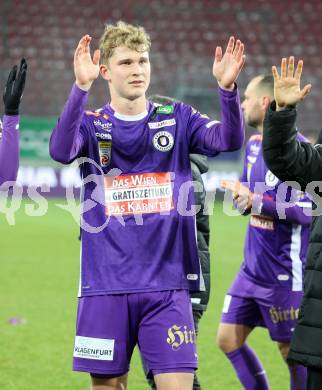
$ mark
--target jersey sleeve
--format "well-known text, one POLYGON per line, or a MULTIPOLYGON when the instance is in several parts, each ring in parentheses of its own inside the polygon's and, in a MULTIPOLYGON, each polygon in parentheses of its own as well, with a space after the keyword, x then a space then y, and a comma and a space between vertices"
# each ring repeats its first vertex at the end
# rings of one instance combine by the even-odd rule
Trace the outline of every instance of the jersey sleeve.
POLYGON ((86 124, 86 116, 84 115, 84 111, 88 96, 87 92, 83 91, 74 85, 57 124, 52 133, 50 140, 49 149, 51 157, 55 160, 64 164, 69 164, 78 157, 83 155, 86 144, 88 138, 88 134, 86 124))
POLYGON ((234 151, 241 148, 244 140, 244 121, 237 89, 231 92, 219 89, 220 104, 221 110, 221 121, 213 120, 190 107, 186 105, 183 110, 188 119, 187 124, 187 133, 190 150, 190 152, 204 154, 210 156, 214 156, 221 152, 234 151))
POLYGON ((296 224, 307 226, 311 224, 312 219, 310 211, 312 210, 312 201, 308 195, 298 190, 292 189, 291 187, 287 187, 284 183, 280 183, 276 190, 277 195, 275 199, 269 196, 265 195, 254 194, 253 201, 253 208, 259 210, 259 214, 268 216, 276 220, 296 224), (281 197, 278 195, 281 194, 281 197))
POLYGON ((245 183, 248 182, 247 174, 248 162, 249 145, 249 141, 248 141, 245 148, 244 158, 243 165, 243 169, 241 174, 239 180, 241 183, 245 183))
POLYGON ((0 185, 7 181, 16 181, 17 175, 19 164, 19 116, 17 115, 11 116, 5 115, 3 119, 2 132, 2 136, 0 142, 0 185))

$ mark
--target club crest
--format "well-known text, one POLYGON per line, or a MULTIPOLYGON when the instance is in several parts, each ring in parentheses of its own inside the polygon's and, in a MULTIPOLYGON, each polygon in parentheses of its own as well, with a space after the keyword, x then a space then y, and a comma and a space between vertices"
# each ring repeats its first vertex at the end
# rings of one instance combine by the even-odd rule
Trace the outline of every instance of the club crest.
POLYGON ((160 151, 165 152, 170 151, 173 147, 174 143, 174 139, 172 134, 166 131, 160 131, 155 134, 152 141, 155 148, 160 151))

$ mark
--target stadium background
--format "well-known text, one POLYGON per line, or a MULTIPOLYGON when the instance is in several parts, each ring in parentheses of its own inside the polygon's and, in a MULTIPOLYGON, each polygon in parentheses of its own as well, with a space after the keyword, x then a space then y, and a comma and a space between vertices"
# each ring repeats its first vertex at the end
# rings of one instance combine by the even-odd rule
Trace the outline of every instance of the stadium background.
MULTIPOLYGON (((270 72, 271 65, 279 63, 282 56, 294 55, 304 59, 304 82, 310 82, 313 86, 311 93, 300 106, 298 125, 302 132, 314 139, 321 126, 321 99, 322 75, 321 58, 322 28, 321 23, 322 3, 317 0, 270 1, 178 0, 51 0, 0 0, 0 85, 2 91, 11 66, 25 56, 29 65, 27 85, 23 98, 21 128, 21 166, 19 174, 19 183, 26 186, 47 184, 51 190, 45 196, 64 195, 65 188, 79 182, 75 171, 51 162, 48 153, 48 142, 51 131, 66 99, 74 80, 72 61, 74 50, 81 36, 88 33, 93 37, 92 50, 96 47, 105 23, 121 20, 144 26, 152 37, 152 81, 149 92, 170 95, 191 104, 202 112, 218 119, 219 111, 216 84, 211 74, 214 50, 217 45, 225 46, 229 36, 233 34, 245 43, 247 60, 238 82, 242 94, 247 83, 254 75, 270 72)), ((41 218, 27 216, 28 200, 18 201, 13 225, 3 213, 6 207, 2 198, 0 202, 0 330, 0 389, 80 389, 88 382, 84 375, 70 373, 70 361, 72 344, 77 286, 78 259, 77 225, 70 215, 56 205, 63 202, 56 199, 49 202, 49 209, 41 218)), ((209 310, 201 323, 200 348, 200 377, 205 389, 239 389, 238 384, 229 365, 213 343, 224 293, 239 265, 246 219, 227 217, 222 211, 222 204, 217 204, 211 220, 213 226, 211 247, 213 276, 212 296, 209 310)), ((287 389, 287 372, 274 346, 270 344, 265 331, 258 330, 250 341, 259 351, 268 371, 273 390, 287 389)), ((238 177, 242 152, 221 154, 217 159, 210 161, 211 171, 205 178, 208 191, 214 191, 220 177, 238 177)), ((98 108, 106 102, 107 86, 102 80, 97 80, 92 88, 88 108, 98 108)), ((129 389, 146 389, 137 356, 135 356, 129 389)))

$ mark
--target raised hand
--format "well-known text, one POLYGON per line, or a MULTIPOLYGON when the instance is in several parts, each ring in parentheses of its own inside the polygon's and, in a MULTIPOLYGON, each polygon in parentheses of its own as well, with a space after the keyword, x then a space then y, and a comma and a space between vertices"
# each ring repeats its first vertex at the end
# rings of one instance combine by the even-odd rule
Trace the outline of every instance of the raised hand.
POLYGON ((301 90, 300 86, 301 76, 303 68, 303 61, 299 59, 296 69, 294 73, 294 58, 292 55, 289 59, 283 58, 281 62, 281 76, 278 72, 276 66, 272 66, 272 72, 274 79, 274 95, 277 105, 277 109, 283 108, 289 106, 294 106, 300 101, 304 99, 306 95, 310 92, 311 88, 311 84, 307 84, 301 90))
POLYGON ((8 77, 5 89, 3 94, 3 98, 5 109, 5 115, 19 115, 19 107, 22 95, 24 90, 27 71, 27 64, 26 60, 22 57, 19 70, 17 75, 17 65, 13 66, 13 67, 8 77))
POLYGON ((94 80, 98 77, 99 73, 99 68, 100 50, 95 50, 94 54, 92 59, 90 52, 90 43, 92 38, 88 35, 84 35, 81 39, 75 51, 74 58, 74 71, 76 79, 76 83, 79 88, 86 91, 89 90, 94 80))
POLYGON ((222 56, 222 48, 219 46, 216 47, 214 64, 213 65, 213 76, 217 79, 218 83, 221 88, 229 90, 233 90, 235 81, 236 81, 245 61, 244 48, 244 44, 238 39, 235 44, 235 38, 231 35, 225 52, 222 56))

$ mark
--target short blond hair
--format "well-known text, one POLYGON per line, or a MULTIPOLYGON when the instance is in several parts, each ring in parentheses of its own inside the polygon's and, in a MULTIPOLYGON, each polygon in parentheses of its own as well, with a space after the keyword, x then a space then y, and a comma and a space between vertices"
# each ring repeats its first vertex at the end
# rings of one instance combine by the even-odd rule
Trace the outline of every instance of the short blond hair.
POLYGON ((104 31, 103 35, 101 36, 99 46, 101 54, 101 63, 107 64, 109 59, 113 54, 115 48, 120 46, 124 46, 139 52, 149 51, 151 46, 151 41, 150 37, 147 33, 143 27, 138 26, 134 26, 126 23, 122 21, 118 21, 116 25, 106 25, 104 31))

